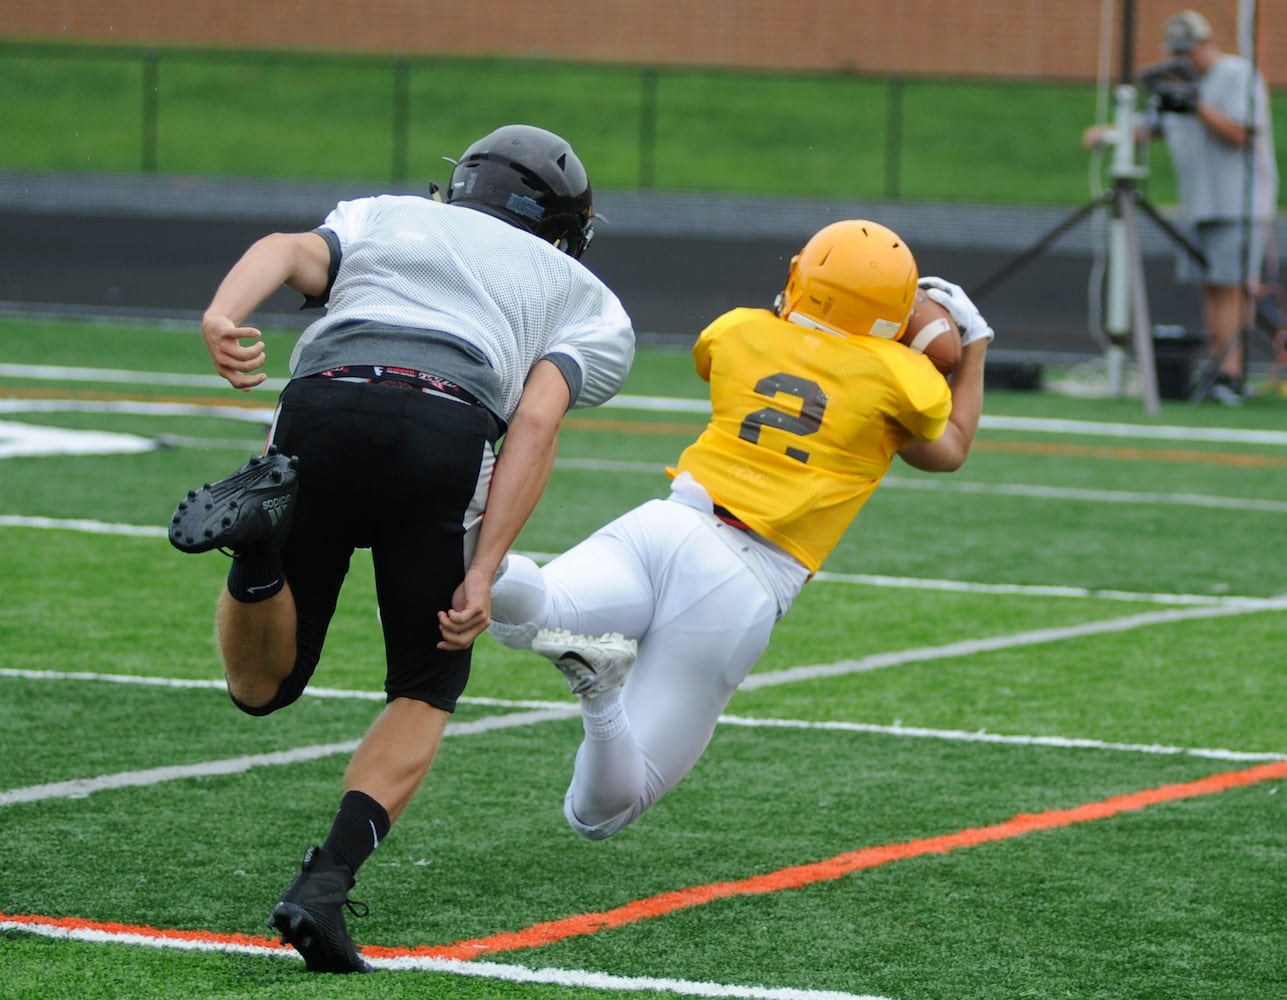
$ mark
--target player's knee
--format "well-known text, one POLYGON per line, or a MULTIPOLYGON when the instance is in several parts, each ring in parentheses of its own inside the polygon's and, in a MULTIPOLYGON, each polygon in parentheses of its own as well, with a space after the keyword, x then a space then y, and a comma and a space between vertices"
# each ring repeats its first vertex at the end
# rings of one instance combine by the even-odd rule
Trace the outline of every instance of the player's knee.
POLYGON ((234 686, 232 682, 228 681, 228 693, 234 705, 245 714, 258 717, 267 716, 295 702, 302 694, 308 678, 301 678, 300 672, 297 668, 290 673, 274 691, 270 692, 266 700, 260 687, 253 688, 234 686))
POLYGON ((230 698, 235 706, 243 713, 251 716, 262 717, 271 714, 281 707, 275 703, 275 699, 261 705, 255 705, 241 699, 229 689, 230 698))
POLYGON ((546 589, 540 569, 534 561, 517 553, 509 553, 506 557, 504 570, 492 586, 492 618, 503 623, 513 625, 543 622, 546 604, 546 589))
POLYGON ((601 841, 610 838, 630 823, 634 817, 634 811, 629 809, 600 823, 592 824, 582 821, 577 815, 572 807, 571 796, 565 797, 564 808, 565 819, 572 831, 584 839, 592 841, 601 841))

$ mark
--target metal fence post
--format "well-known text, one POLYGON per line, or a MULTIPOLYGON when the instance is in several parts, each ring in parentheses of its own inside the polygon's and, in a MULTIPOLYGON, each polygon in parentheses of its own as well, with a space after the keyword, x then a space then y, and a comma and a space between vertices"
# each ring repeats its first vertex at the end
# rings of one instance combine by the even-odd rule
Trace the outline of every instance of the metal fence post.
POLYGON ((903 85, 901 77, 895 75, 888 78, 887 85, 885 161, 885 195, 890 200, 897 200, 900 196, 902 127, 903 115, 903 85))
POLYGON ((406 57, 400 57, 394 61, 393 94, 393 128, 392 179, 395 184, 405 183, 408 177, 409 143, 410 65, 406 57))
POLYGON ((650 190, 654 187, 657 122, 657 97, 658 75, 656 68, 646 68, 641 75, 640 115, 639 126, 639 184, 641 189, 650 190))
POLYGON ((155 173, 158 169, 158 130, 159 98, 159 57, 156 50, 150 49, 144 52, 142 67, 142 102, 141 106, 142 124, 141 168, 144 173, 155 173))

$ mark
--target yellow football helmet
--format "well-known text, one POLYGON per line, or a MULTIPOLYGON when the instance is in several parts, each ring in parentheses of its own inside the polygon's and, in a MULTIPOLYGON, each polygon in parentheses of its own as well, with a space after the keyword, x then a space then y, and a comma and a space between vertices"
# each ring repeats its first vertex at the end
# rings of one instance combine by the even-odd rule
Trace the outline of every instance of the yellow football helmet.
POLYGON ((896 339, 904 333, 913 306, 919 274, 915 258, 903 240, 888 227, 866 220, 847 220, 830 224, 814 235, 791 261, 787 283, 776 304, 777 315, 791 322, 844 334, 896 339))

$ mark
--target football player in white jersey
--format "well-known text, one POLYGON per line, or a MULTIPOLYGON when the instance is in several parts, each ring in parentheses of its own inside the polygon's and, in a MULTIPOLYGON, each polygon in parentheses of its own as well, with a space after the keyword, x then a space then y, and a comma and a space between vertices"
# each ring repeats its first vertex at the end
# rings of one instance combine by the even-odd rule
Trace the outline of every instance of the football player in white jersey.
POLYGON ((949 384, 929 359, 900 344, 918 285, 917 263, 904 242, 888 228, 863 220, 845 220, 822 229, 793 260, 777 309, 733 309, 705 328, 692 349, 697 371, 710 385, 712 417, 702 436, 682 453, 673 469, 670 496, 638 506, 542 568, 513 552, 493 591, 493 635, 504 644, 543 653, 563 671, 580 701, 584 732, 563 806, 571 829, 592 840, 609 837, 639 817, 689 772, 707 746, 722 711, 767 645, 772 629, 827 556, 898 455, 921 470, 952 471, 966 462, 982 410, 984 354, 994 333, 961 288, 937 278, 919 280, 929 296, 946 308, 961 329, 962 359, 949 384))
POLYGON ((170 541, 185 553, 221 548, 233 555, 226 588, 218 600, 217 627, 230 695, 240 709, 266 716, 298 699, 313 675, 354 548, 371 548, 386 652, 386 705, 350 760, 338 811, 325 842, 308 850, 298 875, 274 908, 270 922, 315 971, 362 972, 367 966, 349 935, 343 913, 356 872, 402 813, 427 773, 469 673, 472 642, 489 624, 492 579, 549 480, 561 420, 568 408, 599 405, 620 390, 634 357, 633 328, 617 297, 578 260, 592 236, 592 194, 586 171, 570 145, 557 135, 529 125, 509 125, 473 143, 455 164, 446 197, 378 196, 340 203, 313 232, 271 234, 254 243, 223 279, 203 317, 202 335, 217 371, 235 388, 248 390, 264 381, 264 342, 246 319, 283 284, 327 311, 304 331, 291 357, 291 378, 280 397, 266 452, 221 482, 189 492, 170 523, 170 541), (442 609, 441 635, 426 640, 426 609, 442 609))

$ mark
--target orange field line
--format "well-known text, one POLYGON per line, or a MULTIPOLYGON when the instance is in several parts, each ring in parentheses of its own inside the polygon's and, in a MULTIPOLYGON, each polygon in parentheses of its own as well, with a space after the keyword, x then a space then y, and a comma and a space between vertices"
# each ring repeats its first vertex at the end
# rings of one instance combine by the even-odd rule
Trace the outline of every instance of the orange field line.
MULTIPOLYGON (((1186 783, 1163 786, 1069 808, 1034 814, 1021 814, 999 824, 964 830, 946 835, 863 849, 814 863, 796 866, 733 882, 714 883, 661 894, 598 913, 585 914, 445 946, 413 949, 412 956, 467 959, 487 954, 534 947, 629 924, 732 896, 763 894, 804 887, 896 861, 937 854, 1085 822, 1100 820, 1160 803, 1221 792, 1231 788, 1287 777, 1287 761, 1277 761, 1240 771, 1224 773, 1186 783)), ((375 947, 363 950, 374 957, 406 953, 375 947)))
POLYGON ((157 942, 172 941, 185 944, 207 944, 225 947, 239 947, 259 950, 267 948, 287 950, 278 940, 249 935, 220 933, 197 930, 163 929, 145 925, 132 925, 113 922, 93 921, 76 917, 52 917, 37 915, 15 915, 0 913, 0 923, 65 930, 70 933, 89 932, 116 937, 137 937, 157 942))
MULTIPOLYGON (((1052 829, 1101 820, 1162 803, 1213 794, 1266 781, 1287 778, 1287 759, 1187 782, 1157 787, 1068 808, 1017 816, 997 824, 929 838, 861 849, 821 861, 787 868, 741 880, 691 887, 638 900, 613 909, 536 924, 524 929, 445 945, 410 948, 363 946, 365 956, 378 959, 421 958, 468 960, 491 954, 541 946, 626 925, 733 896, 764 894, 803 887, 902 860, 954 851, 1052 829)), ((241 935, 96 922, 72 917, 0 914, 0 923, 88 932, 229 947, 280 948, 275 940, 241 935)))

